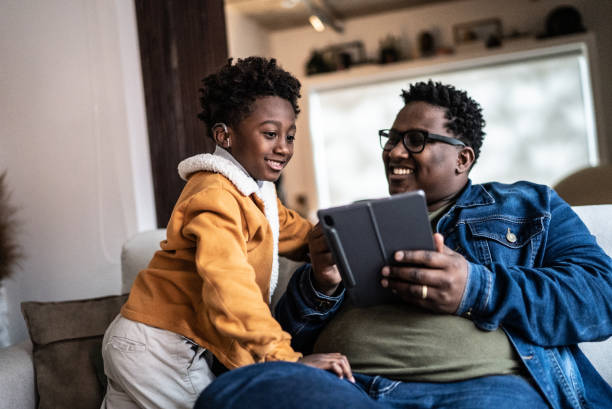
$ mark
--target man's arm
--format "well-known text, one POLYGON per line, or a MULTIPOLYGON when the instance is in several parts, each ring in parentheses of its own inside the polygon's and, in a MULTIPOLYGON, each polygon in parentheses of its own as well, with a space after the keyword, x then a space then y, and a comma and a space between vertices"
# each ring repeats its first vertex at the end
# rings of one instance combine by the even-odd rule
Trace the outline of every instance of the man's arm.
POLYGON ((581 342, 602 340, 612 336, 612 261, 599 246, 584 224, 569 206, 551 191, 551 218, 541 265, 534 268, 519 266, 507 266, 501 263, 486 265, 472 264, 468 283, 458 314, 471 310, 472 319, 481 329, 494 329, 500 325, 519 333, 529 341, 544 346, 554 346, 574 344, 581 342))
POLYGON ((316 290, 311 280, 312 268, 311 264, 305 264, 293 274, 289 282, 285 293, 280 299, 275 308, 275 316, 282 328, 292 336, 291 344, 294 350, 301 352, 305 355, 311 353, 314 344, 320 332, 326 324, 335 314, 339 308, 344 298, 344 290, 340 289, 337 295, 328 296, 316 290))

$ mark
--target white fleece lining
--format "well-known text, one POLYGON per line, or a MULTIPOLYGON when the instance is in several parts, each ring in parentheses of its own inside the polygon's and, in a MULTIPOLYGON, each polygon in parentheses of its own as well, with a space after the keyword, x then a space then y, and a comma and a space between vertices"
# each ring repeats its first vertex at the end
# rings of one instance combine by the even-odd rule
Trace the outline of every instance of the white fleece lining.
POLYGON ((226 158, 230 155, 227 151, 217 148, 213 154, 199 154, 186 159, 180 162, 178 166, 178 173, 183 180, 187 180, 190 175, 199 171, 207 171, 221 174, 231 181, 242 194, 247 197, 254 193, 264 202, 264 213, 272 230, 273 238, 273 252, 272 269, 270 279, 269 303, 270 302, 278 281, 279 262, 278 259, 278 245, 279 229, 278 210, 276 198, 276 189, 272 182, 264 181, 260 189, 256 181, 234 163, 235 159, 232 157, 226 158))

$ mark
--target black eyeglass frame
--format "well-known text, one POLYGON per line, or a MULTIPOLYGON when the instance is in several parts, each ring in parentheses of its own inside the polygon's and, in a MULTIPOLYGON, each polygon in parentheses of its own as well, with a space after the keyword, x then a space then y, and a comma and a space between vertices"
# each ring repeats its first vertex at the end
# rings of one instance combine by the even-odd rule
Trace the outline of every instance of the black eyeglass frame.
POLYGON ((466 147, 467 145, 462 141, 456 138, 435 134, 429 132, 421 129, 412 129, 402 132, 391 129, 383 129, 378 131, 379 137, 379 144, 384 151, 391 151, 397 144, 398 140, 389 148, 385 148, 388 142, 391 138, 390 136, 391 132, 395 133, 401 137, 401 140, 405 148, 410 152, 416 154, 422 152, 429 141, 435 141, 457 146, 466 147), (419 132, 424 134, 424 140, 419 150, 414 150, 410 148, 406 140, 406 135, 412 132, 419 132), (385 143, 383 145, 383 138, 385 139, 385 143))

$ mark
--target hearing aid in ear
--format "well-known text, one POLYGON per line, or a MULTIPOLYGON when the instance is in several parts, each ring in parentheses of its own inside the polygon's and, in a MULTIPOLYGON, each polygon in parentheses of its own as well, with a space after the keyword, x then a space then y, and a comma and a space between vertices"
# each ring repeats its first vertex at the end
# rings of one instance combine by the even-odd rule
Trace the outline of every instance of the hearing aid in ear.
POLYGON ((226 124, 224 123, 218 122, 220 123, 215 123, 211 128, 213 132, 214 132, 216 128, 221 127, 224 133, 228 134, 228 129, 226 124))
POLYGON ((211 129, 214 135, 218 129, 219 128, 221 128, 221 130, 224 134, 224 136, 222 144, 223 146, 229 148, 230 144, 230 141, 228 129, 226 124, 224 123, 219 122, 214 124, 211 129))

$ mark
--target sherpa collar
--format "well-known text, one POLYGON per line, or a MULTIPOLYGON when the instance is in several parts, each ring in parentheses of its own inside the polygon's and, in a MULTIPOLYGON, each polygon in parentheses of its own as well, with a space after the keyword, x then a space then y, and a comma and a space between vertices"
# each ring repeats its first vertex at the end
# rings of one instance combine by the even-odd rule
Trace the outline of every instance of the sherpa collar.
POLYGON ((180 162, 178 168, 178 173, 183 180, 187 180, 193 173, 200 171, 207 171, 221 174, 233 183, 240 193, 247 197, 254 194, 264 202, 264 213, 270 225, 273 235, 273 259, 270 283, 270 301, 277 284, 279 267, 278 264, 278 243, 279 231, 278 210, 276 198, 276 189, 272 182, 265 181, 258 184, 253 178, 249 176, 244 168, 232 157, 230 153, 217 146, 213 154, 199 154, 186 159, 180 162))

